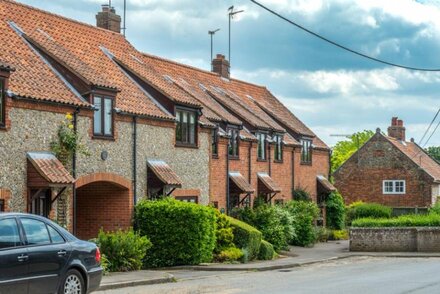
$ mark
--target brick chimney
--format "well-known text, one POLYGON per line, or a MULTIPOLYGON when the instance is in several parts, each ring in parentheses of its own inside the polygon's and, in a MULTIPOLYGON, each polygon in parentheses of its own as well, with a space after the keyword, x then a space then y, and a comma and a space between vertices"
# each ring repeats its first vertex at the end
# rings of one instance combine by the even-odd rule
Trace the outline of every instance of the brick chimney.
POLYGON ((102 11, 100 12, 96 15, 97 27, 103 28, 112 31, 119 33, 121 32, 121 18, 120 16, 116 14, 114 7, 110 7, 109 5, 105 4, 106 5, 102 5, 102 11))
POLYGON ((391 125, 392 126, 388 127, 388 136, 399 140, 404 141, 406 140, 405 136, 406 130, 404 126, 403 125, 403 120, 399 119, 397 118, 399 117, 393 117, 391 123, 391 125))
POLYGON ((213 69, 211 70, 215 73, 219 74, 222 77, 229 79, 230 77, 230 65, 229 61, 225 59, 225 56, 221 54, 217 54, 216 59, 215 57, 212 61, 213 69))

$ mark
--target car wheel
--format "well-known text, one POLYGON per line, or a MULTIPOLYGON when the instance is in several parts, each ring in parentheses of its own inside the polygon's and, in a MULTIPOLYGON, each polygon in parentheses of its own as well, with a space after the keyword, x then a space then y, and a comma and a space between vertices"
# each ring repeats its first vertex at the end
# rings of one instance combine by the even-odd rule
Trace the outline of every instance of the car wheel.
POLYGON ((83 294, 85 293, 84 280, 81 274, 77 270, 73 269, 70 269, 66 274, 61 285, 61 290, 60 288, 59 294, 83 294))

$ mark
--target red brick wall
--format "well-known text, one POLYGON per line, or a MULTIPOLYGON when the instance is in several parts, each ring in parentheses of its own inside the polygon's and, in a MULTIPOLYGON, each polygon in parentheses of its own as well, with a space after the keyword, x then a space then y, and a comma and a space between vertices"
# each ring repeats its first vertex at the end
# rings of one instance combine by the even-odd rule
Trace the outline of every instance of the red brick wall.
MULTIPOLYGON (((256 191, 252 198, 253 200, 258 194, 258 179, 257 172, 263 172, 270 173, 273 180, 281 187, 282 191, 273 198, 273 202, 278 199, 285 201, 292 200, 292 147, 283 147, 283 162, 274 162, 274 146, 270 146, 270 160, 260 161, 257 158, 257 143, 253 143, 240 141, 240 156, 238 160, 230 159, 230 171, 237 171, 241 173, 245 179, 249 179, 249 147, 252 143, 251 154, 251 175, 250 182, 256 191)), ((307 190, 316 201, 317 183, 316 177, 319 173, 328 177, 329 165, 329 155, 328 151, 314 151, 312 165, 305 166, 300 164, 300 151, 297 147, 295 150, 295 180, 295 187, 301 187, 307 190)), ((218 202, 218 208, 226 208, 226 156, 227 140, 220 137, 219 148, 219 157, 211 159, 211 194, 210 203, 218 202)))
POLYGON ((431 192, 432 180, 408 158, 384 138, 380 135, 376 135, 369 142, 360 149, 359 158, 359 165, 357 161, 357 155, 350 158, 334 175, 335 185, 344 197, 346 205, 356 201, 373 202, 379 203, 393 207, 426 207, 431 205, 431 192), (406 193, 394 195, 383 194, 382 186, 384 180, 406 180, 406 193))
POLYGON ((113 231, 119 229, 126 229, 131 225, 132 211, 133 206, 130 191, 108 182, 94 182, 79 188, 77 192, 77 236, 82 239, 88 239, 96 237, 101 227, 106 231, 113 231))
POLYGON ((316 202, 317 198, 317 175, 323 175, 328 178, 329 170, 329 152, 324 150, 313 150, 312 157, 312 164, 301 164, 301 152, 299 148, 295 148, 295 189, 303 189, 309 193, 314 201, 316 202))

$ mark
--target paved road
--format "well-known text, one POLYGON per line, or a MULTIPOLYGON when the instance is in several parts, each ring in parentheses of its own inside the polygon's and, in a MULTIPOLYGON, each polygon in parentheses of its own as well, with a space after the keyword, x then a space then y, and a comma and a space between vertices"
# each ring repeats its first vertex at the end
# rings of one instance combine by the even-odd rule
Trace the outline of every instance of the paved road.
POLYGON ((97 293, 104 294, 178 293, 176 294, 219 293, 231 294, 240 293, 322 293, 353 293, 357 294, 370 293, 400 294, 427 293, 433 294, 440 293, 440 258, 385 258, 357 257, 285 270, 261 272, 191 272, 187 271, 173 272, 179 282, 159 285, 144 286, 107 291, 97 293))

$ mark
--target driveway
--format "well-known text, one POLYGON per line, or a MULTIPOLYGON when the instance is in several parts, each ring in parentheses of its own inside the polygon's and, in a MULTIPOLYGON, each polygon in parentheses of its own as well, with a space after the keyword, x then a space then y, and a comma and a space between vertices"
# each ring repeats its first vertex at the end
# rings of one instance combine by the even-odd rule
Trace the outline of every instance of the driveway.
POLYGON ((98 292, 104 294, 130 293, 134 294, 149 293, 192 293, 298 293, 353 293, 357 294, 370 293, 385 293, 389 294, 400 293, 439 293, 440 285, 440 258, 403 258, 381 257, 352 257, 340 260, 287 269, 262 272, 208 272, 176 271, 171 273, 177 278, 177 283, 143 286, 98 292))

